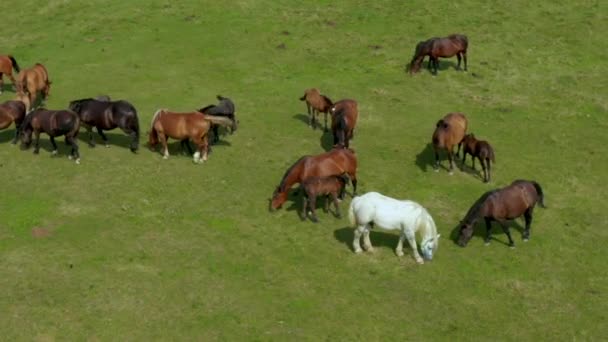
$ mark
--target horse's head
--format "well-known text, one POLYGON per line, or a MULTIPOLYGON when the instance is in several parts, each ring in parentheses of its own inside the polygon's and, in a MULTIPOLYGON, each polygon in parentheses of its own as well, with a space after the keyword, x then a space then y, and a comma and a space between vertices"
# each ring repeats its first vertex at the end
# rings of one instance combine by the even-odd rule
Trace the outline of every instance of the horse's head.
POLYGON ((424 259, 428 260, 432 260, 434 253, 437 249, 438 247, 440 234, 439 234, 434 237, 428 239, 422 242, 421 247, 421 252, 424 259))
POLYGON ((286 191, 282 191, 281 192, 280 187, 277 187, 274 192, 271 200, 270 207, 270 211, 273 211, 281 208, 282 206, 286 201, 288 197, 288 192, 286 191))
POLYGON ((32 136, 33 130, 31 124, 32 114, 34 113, 31 112, 27 113, 24 120, 21 125, 20 129, 21 149, 28 149, 30 146, 32 142, 32 136))
POLYGON ((473 224, 471 224, 461 223, 458 237, 457 244, 462 247, 465 247, 472 237, 473 235, 473 224))

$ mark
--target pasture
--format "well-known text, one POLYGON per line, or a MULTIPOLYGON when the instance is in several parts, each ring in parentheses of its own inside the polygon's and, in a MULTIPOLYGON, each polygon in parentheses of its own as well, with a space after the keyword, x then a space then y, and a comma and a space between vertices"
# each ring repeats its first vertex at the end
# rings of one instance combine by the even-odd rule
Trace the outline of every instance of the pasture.
MULTIPOLYGON (((600 1, 562 2, 517 0, 507 3, 423 1, 233 1, 108 1, 22 0, 4 12, 0 54, 12 54, 23 69, 39 62, 46 65, 52 83, 47 108, 64 110, 71 100, 103 94, 130 101, 137 108, 142 129, 140 152, 131 154, 128 137, 118 130, 107 132, 111 147, 88 148, 84 128, 79 135, 81 165, 68 161, 63 138, 59 139, 59 157, 51 157, 48 137, 43 134, 39 156, 9 144, 14 128, 0 131, 0 170, 3 177, 0 204, 0 335, 7 340, 398 340, 597 340, 608 335, 607 218, 605 197, 608 66, 605 59, 608 12, 600 1), (358 157, 359 194, 371 191, 419 202, 430 212, 442 236, 434 260, 418 266, 406 247, 404 258, 394 256, 398 234, 377 229, 370 233, 376 252, 355 255, 351 248, 353 230, 348 221, 317 210, 320 224, 299 220, 300 197, 292 194, 283 209, 269 214, 268 201, 286 169, 302 155, 321 153, 331 146, 332 136, 307 127, 306 105, 299 99, 309 87, 317 87, 334 101, 351 97, 359 102, 359 118, 351 145, 358 157), (151 115, 160 108, 186 112, 216 102, 217 93, 234 99, 240 126, 234 135, 223 137, 203 165, 195 165, 173 140, 168 161, 145 148, 151 115), (537 180, 543 187, 547 209, 536 208, 529 243, 521 241, 522 218, 511 224, 516 249, 507 248, 505 235, 495 224, 491 246, 484 246, 482 223, 465 249, 452 242, 459 222, 481 193, 521 178, 537 180), (440 173, 432 170, 433 154, 429 144, 436 121, 452 110, 467 113, 470 133, 491 142, 497 156, 489 185, 467 168, 448 176, 444 153, 440 173), (412 77, 404 72, 418 40, 460 32, 469 36, 468 73, 453 70, 457 59, 441 59, 436 78, 425 69, 412 77)), ((8 79, 0 102, 15 97, 8 79)), ((351 199, 340 203, 344 214, 351 199)))

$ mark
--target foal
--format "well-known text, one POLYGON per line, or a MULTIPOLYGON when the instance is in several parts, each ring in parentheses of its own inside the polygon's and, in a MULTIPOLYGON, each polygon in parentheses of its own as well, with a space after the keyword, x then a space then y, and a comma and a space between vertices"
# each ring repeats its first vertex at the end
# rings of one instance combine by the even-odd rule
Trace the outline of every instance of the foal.
POLYGON ((3 91, 3 73, 12 81, 14 87, 16 88, 16 82, 13 76, 12 72, 13 68, 17 73, 21 72, 16 60, 10 55, 2 55, 0 58, 0 95, 3 91))
POLYGON ((435 164, 434 168, 436 172, 439 171, 439 161, 438 150, 445 149, 447 152, 450 165, 449 174, 453 174, 453 147, 458 144, 458 149, 455 155, 457 157, 459 154, 462 141, 466 132, 468 123, 466 117, 461 113, 448 113, 445 117, 437 122, 435 130, 432 137, 432 142, 435 154, 435 164))
POLYGON ((309 117, 309 126, 312 126, 314 130, 317 128, 318 122, 317 116, 321 113, 324 113, 324 131, 328 131, 327 122, 327 115, 333 105, 331 100, 326 96, 321 94, 317 88, 312 88, 305 90, 304 96, 299 99, 302 101, 306 101, 307 109, 309 117))
POLYGON ((495 164, 495 157, 493 149, 490 144, 486 141, 482 140, 477 140, 473 134, 467 134, 462 141, 463 145, 463 156, 462 163, 464 167, 467 153, 472 156, 472 166, 475 171, 475 158, 479 159, 481 165, 483 170, 483 181, 487 183, 490 179, 491 164, 490 161, 495 164))
POLYGON ((20 133, 21 126, 26 114, 26 108, 25 104, 21 101, 6 101, 0 105, 0 130, 5 129, 11 125, 14 121, 16 127, 14 141, 13 139, 12 144, 16 144, 20 133))
POLYGON ((341 174, 343 175, 324 177, 315 177, 309 178, 302 182, 301 185, 303 189, 303 199, 301 220, 305 220, 307 216, 307 208, 309 208, 311 212, 311 220, 316 223, 319 223, 315 213, 316 205, 316 196, 326 196, 325 207, 325 212, 328 212, 329 208, 329 201, 331 195, 335 208, 335 216, 340 219, 341 217, 338 198, 343 192, 348 181, 346 174, 341 174))

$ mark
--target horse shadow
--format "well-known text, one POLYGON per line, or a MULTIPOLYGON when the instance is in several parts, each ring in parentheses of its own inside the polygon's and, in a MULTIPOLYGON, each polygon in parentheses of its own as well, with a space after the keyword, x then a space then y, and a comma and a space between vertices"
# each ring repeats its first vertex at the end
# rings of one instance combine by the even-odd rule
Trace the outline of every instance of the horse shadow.
POLYGON ((309 122, 309 116, 305 114, 298 113, 298 114, 293 115, 293 118, 298 120, 304 123, 308 126, 309 122))
MULTIPOLYGON (((104 133, 108 139, 107 143, 110 146, 115 146, 124 148, 129 149, 133 139, 125 134, 115 133, 104 131, 104 133)), ((88 133, 85 131, 81 131, 78 136, 78 140, 83 144, 81 145, 88 147, 89 137, 88 133)), ((93 138, 96 147, 103 147, 103 141, 97 132, 93 131, 93 138)))
POLYGON ((416 155, 416 159, 415 163, 422 171, 426 172, 429 166, 432 166, 434 162, 434 151, 433 147, 431 143, 428 143, 419 154, 416 155))
MULTIPOLYGON (((509 246, 508 239, 506 235, 503 231, 501 226, 496 222, 492 222, 491 237, 491 241, 495 241, 506 246, 509 246), (501 239, 497 239, 497 236, 499 235, 505 237, 501 239)), ((473 235, 471 242, 474 238, 478 238, 483 242, 486 236, 486 232, 485 223, 483 219, 475 224, 473 235)), ((510 230, 512 234, 514 241, 516 241, 516 236, 514 236, 512 228, 519 232, 520 236, 523 235, 524 227, 516 220, 510 220, 507 222, 507 226, 510 230)), ((458 238, 461 224, 459 222, 452 230, 450 234, 450 238, 455 245, 457 245, 458 238)))
POLYGON ((13 140, 14 138, 16 133, 14 127, 13 129, 3 130, 5 131, 0 132, 0 143, 5 143, 13 140))
POLYGON ((9 84, 6 83, 2 85, 2 89, 0 89, 2 93, 9 91, 16 94, 17 93, 14 85, 9 83, 9 84))
POLYGON ((330 131, 326 131, 328 132, 323 132, 323 133, 320 138, 320 144, 322 148, 326 151, 331 151, 329 150, 333 149, 334 143, 333 133, 330 131))
MULTIPOLYGON (((440 59, 439 61, 437 70, 440 71, 444 71, 448 69, 452 68, 455 70, 459 70, 457 66, 457 62, 447 59, 440 59)), ((421 68, 432 74, 432 72, 429 68, 430 61, 426 61, 428 62, 424 62, 421 68)), ((409 65, 410 64, 406 65, 406 71, 409 71, 409 65)), ((462 65, 461 63, 461 67, 462 69, 462 65)))
MULTIPOLYGON (((371 230, 370 233, 370 240, 374 248, 381 247, 385 247, 394 250, 398 243, 399 238, 397 235, 384 232, 371 230)), ((336 240, 346 244, 351 251, 354 251, 352 245, 354 238, 354 231, 353 227, 349 227, 345 227, 334 230, 334 236, 336 240)))

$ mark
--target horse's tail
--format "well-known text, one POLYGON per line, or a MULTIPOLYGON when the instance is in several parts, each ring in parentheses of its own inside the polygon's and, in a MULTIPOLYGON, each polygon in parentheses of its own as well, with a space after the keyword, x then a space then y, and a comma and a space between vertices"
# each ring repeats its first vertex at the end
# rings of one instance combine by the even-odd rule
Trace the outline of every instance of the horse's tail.
POLYGON ((205 119, 213 124, 219 125, 225 127, 231 127, 232 131, 236 131, 237 127, 236 121, 234 119, 226 117, 209 115, 205 115, 205 119))
POLYGON ((20 72, 20 68, 17 62, 13 56, 9 55, 8 58, 11 60, 13 68, 16 72, 20 72))
POLYGON ((536 190, 537 193, 539 198, 538 202, 539 204, 542 208, 546 208, 546 206, 544 203, 544 194, 540 185, 540 184, 535 181, 531 181, 531 182, 536 190))
POLYGON ((488 143, 488 147, 489 155, 488 157, 494 165, 496 162, 495 158, 495 154, 493 148, 488 143))
POLYGON ((348 215, 350 224, 354 227, 356 224, 356 220, 354 211, 354 207, 356 196, 350 203, 348 215))
POLYGON ((165 110, 163 109, 158 109, 153 116, 151 121, 151 125, 149 135, 149 144, 154 145, 158 143, 158 135, 154 127, 155 122, 157 121, 160 116, 165 110))
POLYGON ((305 101, 306 99, 306 94, 307 96, 306 92, 302 97, 298 98, 302 101, 305 101))

